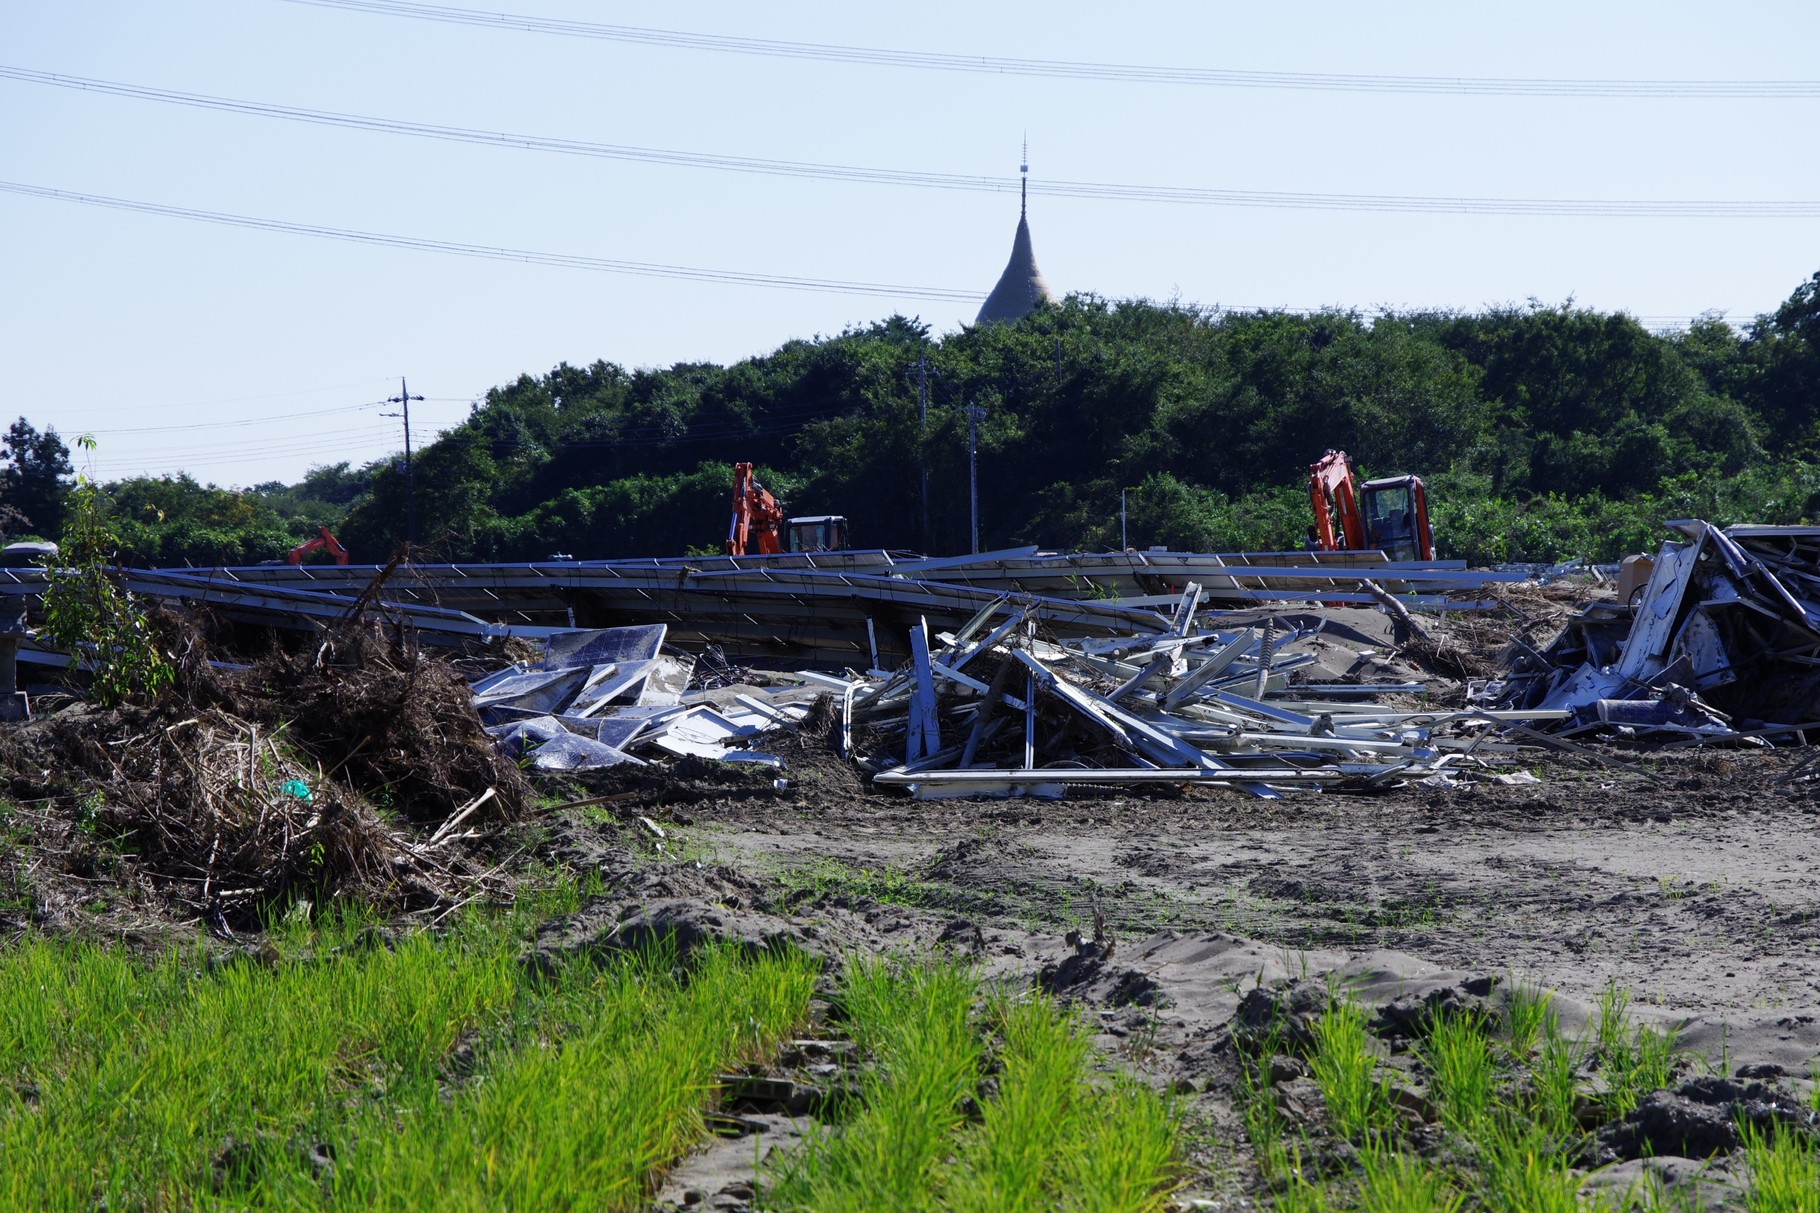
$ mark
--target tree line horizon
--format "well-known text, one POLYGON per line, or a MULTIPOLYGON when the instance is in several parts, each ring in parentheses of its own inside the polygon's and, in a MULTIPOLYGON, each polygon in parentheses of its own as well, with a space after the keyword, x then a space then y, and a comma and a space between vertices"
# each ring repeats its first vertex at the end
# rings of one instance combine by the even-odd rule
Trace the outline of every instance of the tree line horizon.
MULTIPOLYGON (((1806 523, 1820 515, 1820 271, 1776 309, 1739 328, 1711 314, 1674 333, 1651 332, 1623 313, 1535 303, 1464 312, 1220 312, 1190 305, 1072 295, 1016 321, 933 336, 925 323, 898 315, 731 363, 631 369, 603 360, 503 383, 415 456, 420 559, 457 562, 684 555, 717 552, 725 532, 732 463, 747 460, 794 514, 846 514, 857 546, 953 554, 969 550, 967 408, 978 406, 981 546, 1116 550, 1123 493, 1130 546, 1206 551, 1295 550, 1308 528, 1307 467, 1331 447, 1350 451, 1363 474, 1417 473, 1427 481, 1439 555, 1479 563, 1615 557, 1658 548, 1667 519, 1698 516, 1716 523, 1806 523)), ((299 482, 224 489, 183 474, 125 478, 104 486, 125 565, 216 565, 272 561, 328 525, 361 563, 384 563, 405 540, 405 475, 392 458, 315 467, 299 482)), ((20 418, 0 441, 0 534, 56 537, 72 473, 63 439, 20 418)))

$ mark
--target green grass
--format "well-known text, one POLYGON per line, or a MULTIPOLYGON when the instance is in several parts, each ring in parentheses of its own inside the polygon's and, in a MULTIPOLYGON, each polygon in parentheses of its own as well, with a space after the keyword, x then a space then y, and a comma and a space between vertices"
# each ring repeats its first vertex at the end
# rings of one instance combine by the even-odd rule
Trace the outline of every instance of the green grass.
POLYGON ((1605 1103, 1614 1114, 1623 1115, 1635 1109, 1645 1095, 1670 1083, 1680 1060, 1673 1033, 1661 1033, 1642 1025, 1632 1025, 1628 1018, 1629 995, 1611 982, 1599 999, 1595 1049, 1608 1089, 1605 1103))
POLYGON ((1347 1138, 1358 1138, 1373 1130, 1389 1128, 1395 1118, 1387 1081, 1377 1073, 1377 1048, 1366 1028, 1367 1012, 1349 1000, 1335 1000, 1313 1026, 1314 1044, 1309 1058, 1310 1072, 1320 1087, 1335 1130, 1347 1138))
POLYGON ((816 968, 800 956, 749 961, 712 951, 684 971, 662 956, 568 969, 550 982, 532 979, 515 963, 520 939, 504 924, 475 921, 442 938, 416 933, 388 947, 356 948, 354 932, 332 929, 313 938, 315 956, 298 956, 293 936, 264 964, 246 961, 211 973, 199 953, 171 952, 146 965, 99 947, 32 940, 0 955, 0 1207, 27 1209, 331 1209, 636 1208, 655 1175, 702 1136, 700 1112, 715 1101, 714 1073, 763 1055, 804 1020, 816 968))
POLYGON ((1581 1181, 1572 1168, 1571 1155, 1562 1148, 1564 1143, 1527 1117, 1516 1107, 1506 1107, 1501 1114, 1483 1123, 1477 1135, 1468 1140, 1477 1164, 1477 1190, 1484 1207, 1497 1213, 1577 1213, 1582 1208, 1578 1193, 1581 1181))
POLYGON ((1546 1027, 1555 1014, 1552 994, 1537 984, 1526 982, 1517 982, 1510 987, 1506 1003, 1504 1019, 1511 1051, 1518 1057, 1526 1057, 1534 1051, 1546 1027))
POLYGON ((811 1144, 791 1166, 770 1201, 782 1208, 807 1207, 823 1213, 874 1208, 921 1209, 938 1163, 946 1157, 965 1118, 964 1102, 976 1088, 985 1045, 969 1021, 978 988, 969 972, 955 963, 897 966, 878 959, 856 962, 847 973, 841 993, 852 1036, 877 1063, 864 1082, 864 1109, 838 1130, 811 1144))
POLYGON ((1541 1045, 1530 1071, 1530 1091, 1525 1107, 1543 1131, 1564 1139, 1579 1131, 1578 1111, 1580 1096, 1578 1073, 1585 1060, 1586 1047, 1584 1043, 1570 1038, 1560 1031, 1558 1021, 1551 1017, 1547 1024, 1541 1045))
POLYGON ((864 1081, 864 1109, 823 1131, 803 1152, 781 1164, 765 1197, 765 1207, 831 1213, 847 1210, 946 1210, 990 1213, 1063 1209, 1094 1213, 1159 1209, 1166 1203, 1178 1132, 1177 1114, 1165 1100, 1128 1077, 1101 1075, 1087 1031, 1075 1015, 1042 998, 990 998, 976 1014, 982 991, 971 971, 951 960, 914 963, 869 961, 852 966, 841 991, 852 1034, 873 1062, 864 1081))
POLYGON ((848 864, 834 858, 822 857, 807 863, 779 867, 775 874, 790 901, 817 901, 826 897, 837 896, 911 907, 938 905, 942 903, 942 890, 936 885, 917 879, 901 868, 887 864, 877 868, 848 864))
POLYGON ((1238 1103, 1247 1137, 1255 1153, 1258 1167, 1267 1182, 1288 1185, 1299 1170, 1299 1164, 1292 1151, 1286 1119, 1278 1104, 1270 1078, 1271 1062, 1284 1051, 1281 1025, 1274 1026, 1254 1043, 1248 1055, 1241 1055, 1241 1062, 1238 1103))
POLYGON ((1499 1075, 1490 1043, 1479 1019, 1468 1016, 1448 1016, 1438 1019, 1431 1028, 1421 1053, 1431 1072, 1431 1095, 1441 1108, 1443 1123, 1456 1132, 1470 1134, 1490 1113, 1499 1075))
MULTIPOLYGON (((1469 1015, 1439 1018, 1428 1025, 1415 1053, 1443 1134, 1399 1122, 1364 1009, 1338 998, 1313 1025, 1307 1063, 1324 1096, 1326 1127, 1352 1143, 1351 1161, 1337 1162, 1332 1147, 1313 1126, 1295 1126, 1284 1116, 1269 1078, 1272 1058, 1285 1046, 1281 1029, 1242 1044, 1238 1108, 1259 1168, 1271 1190, 1270 1207, 1285 1213, 1480 1211, 1484 1213, 1579 1213, 1623 1207, 1639 1193, 1589 1202, 1580 1196, 1591 1133, 1582 1116, 1600 1124, 1629 1113, 1648 1092, 1671 1085, 1687 1063, 1672 1035, 1637 1024, 1628 1015, 1629 999, 1614 986, 1607 989, 1584 1040, 1564 1032, 1550 997, 1536 987, 1513 987, 1500 1020, 1469 1015), (1605 1090, 1593 1101, 1584 1078, 1589 1071, 1604 1079, 1605 1090)), ((1745 1130, 1746 1207, 1753 1213, 1820 1213, 1820 1145, 1809 1131, 1788 1130, 1771 1135, 1745 1130)), ((1662 1208, 1682 1208, 1690 1194, 1659 1194, 1662 1208)))
POLYGON ((1450 1175, 1418 1158, 1397 1150, 1375 1147, 1363 1151, 1360 1157, 1360 1173, 1351 1207, 1364 1213, 1452 1213, 1465 1207, 1466 1199, 1458 1190, 1450 1175))
POLYGON ((1747 1197, 1747 1207, 1750 1213, 1820 1213, 1820 1147, 1813 1137, 1793 1131, 1783 1131, 1770 1135, 1747 1125, 1744 1135, 1747 1164, 1751 1182, 1747 1197))

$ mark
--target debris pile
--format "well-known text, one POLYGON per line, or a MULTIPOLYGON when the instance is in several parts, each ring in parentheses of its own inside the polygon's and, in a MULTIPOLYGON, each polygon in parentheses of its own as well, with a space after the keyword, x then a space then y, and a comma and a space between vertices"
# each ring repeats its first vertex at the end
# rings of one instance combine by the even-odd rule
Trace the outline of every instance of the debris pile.
POLYGON ((223 707, 267 727, 283 726, 287 737, 350 787, 369 791, 406 821, 418 825, 439 826, 455 807, 491 791, 493 796, 476 813, 478 822, 515 819, 525 808, 527 786, 517 767, 491 746, 471 705, 468 685, 440 656, 361 621, 325 629, 315 645, 275 650, 245 670, 219 674, 223 707))
POLYGON ((747 673, 713 652, 703 660, 664 652, 665 624, 557 632, 548 637, 540 659, 514 664, 480 679, 470 687, 479 716, 504 753, 539 771, 591 770, 646 763, 634 750, 677 757, 694 757, 782 766, 778 756, 743 749, 736 743, 761 733, 799 725, 821 692, 796 688, 763 688, 736 681, 747 673))
POLYGON ((506 885, 474 848, 523 812, 527 785, 518 769, 487 743, 461 680, 437 659, 354 620, 324 632, 318 644, 297 653, 274 653, 247 667, 210 665, 192 632, 177 685, 153 704, 101 710, 79 703, 0 733, 0 779, 30 825, 43 901, 56 902, 58 878, 123 886, 150 900, 180 905, 222 933, 258 924, 295 901, 347 896, 395 909, 440 911, 506 885))
POLYGON ((1449 784, 1515 747, 1492 736, 1503 721, 1534 719, 1539 713, 1423 708, 1423 681, 1364 681, 1382 655, 1352 647, 1367 638, 1335 623, 1340 611, 1287 616, 1258 611, 1200 616, 1201 588, 1192 582, 1179 597, 1166 631, 1114 639, 1043 637, 1030 608, 1001 597, 954 633, 931 636, 923 623, 909 630, 911 659, 902 669, 849 678, 807 673, 801 677, 839 696, 843 751, 874 769, 875 784, 907 788, 920 799, 968 796, 1060 796, 1068 786, 1223 785, 1271 798, 1287 788, 1373 789, 1417 779, 1449 784), (1322 662, 1343 656, 1339 669, 1322 662))
POLYGON ((1820 528, 1742 525, 1721 530, 1701 520, 1670 523, 1686 539, 1665 543, 1635 603, 1595 603, 1568 623, 1553 644, 1541 652, 1515 639, 1510 646, 1505 674, 1475 689, 1471 700, 1498 709, 1556 711, 1559 733, 1607 730, 1626 736, 1665 734, 1696 740, 1807 741, 1806 731, 1820 727, 1820 528))

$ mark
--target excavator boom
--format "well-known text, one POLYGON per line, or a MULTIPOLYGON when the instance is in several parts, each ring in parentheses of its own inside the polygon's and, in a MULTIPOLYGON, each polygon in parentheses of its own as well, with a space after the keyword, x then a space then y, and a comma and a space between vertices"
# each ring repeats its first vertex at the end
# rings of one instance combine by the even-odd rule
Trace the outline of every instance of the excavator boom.
POLYGON ((735 464, 732 497, 732 513, 725 548, 726 555, 743 556, 754 551, 758 554, 778 554, 781 550, 781 529, 784 522, 783 506, 755 477, 753 464, 747 461, 735 464))
POLYGON ((326 526, 321 526, 317 537, 310 539, 292 549, 287 556, 287 563, 299 566, 308 556, 317 551, 327 551, 336 564, 346 566, 349 562, 349 553, 326 526))

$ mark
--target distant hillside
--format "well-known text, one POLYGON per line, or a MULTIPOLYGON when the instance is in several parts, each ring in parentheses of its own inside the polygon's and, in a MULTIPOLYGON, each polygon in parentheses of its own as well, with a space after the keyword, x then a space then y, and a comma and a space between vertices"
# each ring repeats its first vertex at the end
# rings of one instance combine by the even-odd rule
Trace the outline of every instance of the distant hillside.
MULTIPOLYGON (((860 545, 964 552, 968 542, 966 404, 984 407, 979 460, 983 543, 1103 549, 1118 546, 1120 488, 1128 488, 1130 543, 1217 550, 1298 547, 1307 522, 1304 469, 1328 447, 1347 449, 1370 475, 1413 470, 1428 479, 1442 554, 1478 561, 1611 555, 1656 546, 1664 517, 1791 522, 1820 514, 1820 273, 1777 310, 1741 331, 1712 318, 1670 337, 1651 334, 1629 318, 1566 307, 1505 308, 1477 314, 1211 314, 1188 307, 1074 297, 1011 325, 969 329, 938 340, 903 316, 724 367, 699 363, 636 371, 601 361, 494 388, 467 421, 420 452, 416 474, 421 535, 443 559, 469 560, 670 555, 717 548, 724 533, 731 462, 751 458, 793 512, 847 514, 860 545), (927 357, 928 429, 918 425, 919 360, 927 357), (919 465, 930 471, 929 536, 922 535, 919 465)), ((289 533, 301 539, 319 519, 335 521, 359 560, 385 559, 404 538, 404 478, 391 464, 317 472, 315 486, 265 487, 249 496, 287 504, 289 533)), ((146 534, 167 560, 180 548, 146 534)))

